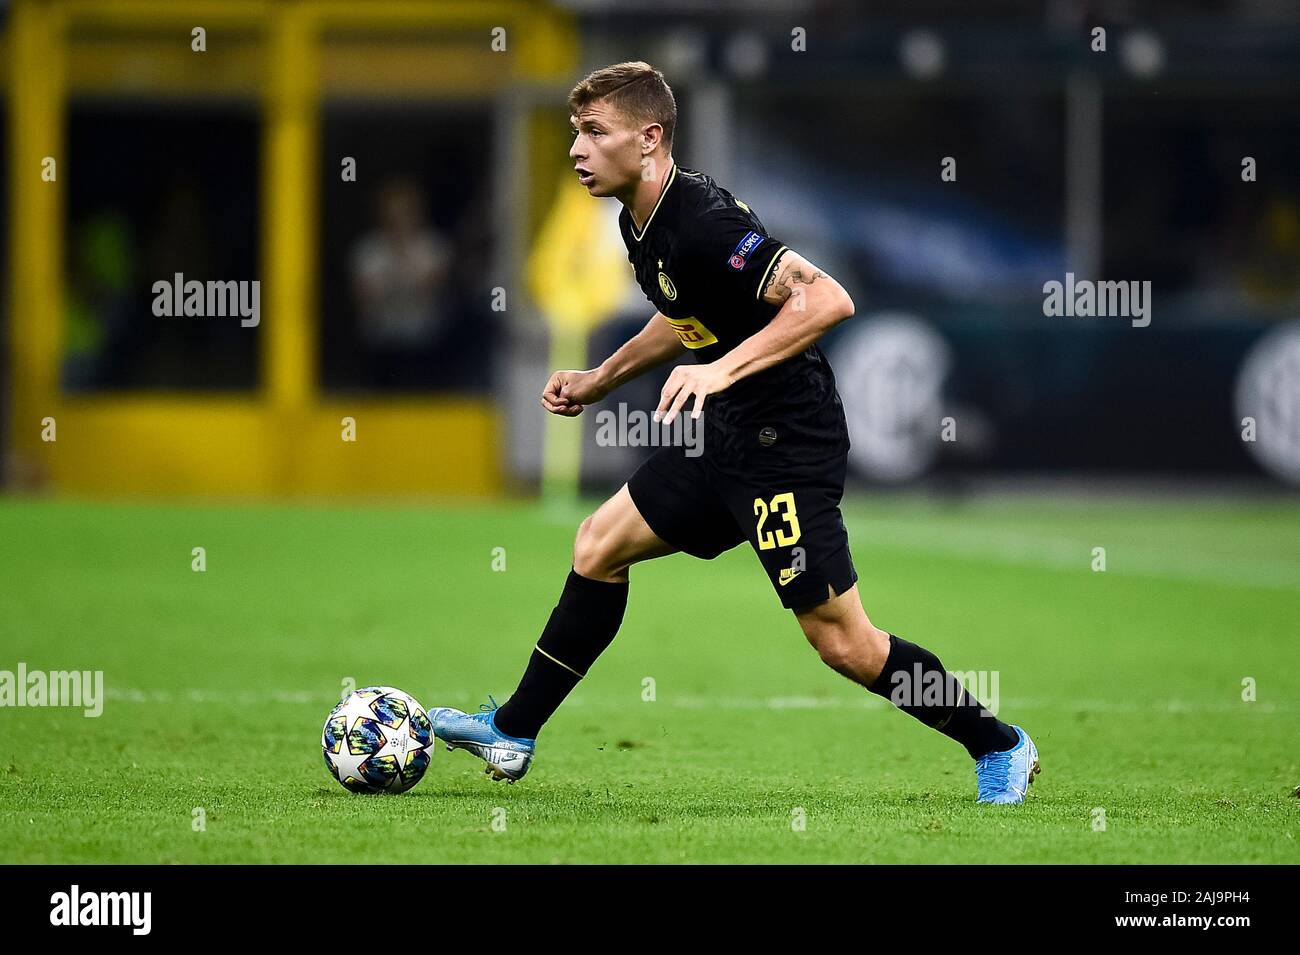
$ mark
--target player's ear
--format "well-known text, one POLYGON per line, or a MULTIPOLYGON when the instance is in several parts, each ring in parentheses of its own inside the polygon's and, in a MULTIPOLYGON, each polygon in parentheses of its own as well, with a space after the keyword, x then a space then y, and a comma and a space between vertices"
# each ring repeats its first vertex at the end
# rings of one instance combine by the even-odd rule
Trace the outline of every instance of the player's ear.
POLYGON ((641 135, 641 144, 643 155, 648 155, 654 151, 662 141, 663 133, 663 129, 661 125, 657 123, 652 123, 643 127, 641 135))

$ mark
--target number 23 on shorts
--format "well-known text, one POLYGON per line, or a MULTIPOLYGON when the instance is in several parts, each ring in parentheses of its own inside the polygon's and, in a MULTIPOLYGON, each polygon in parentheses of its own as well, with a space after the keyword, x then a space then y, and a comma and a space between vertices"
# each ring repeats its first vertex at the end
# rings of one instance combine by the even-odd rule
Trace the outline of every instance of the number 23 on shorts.
POLYGON ((799 540, 801 533, 797 515, 793 492, 784 492, 774 495, 767 503, 761 498, 755 498, 753 506, 757 521, 757 535, 758 545, 761 550, 792 546, 799 540), (773 530, 764 531, 764 526, 769 517, 777 514, 783 518, 786 526, 778 526, 773 530))

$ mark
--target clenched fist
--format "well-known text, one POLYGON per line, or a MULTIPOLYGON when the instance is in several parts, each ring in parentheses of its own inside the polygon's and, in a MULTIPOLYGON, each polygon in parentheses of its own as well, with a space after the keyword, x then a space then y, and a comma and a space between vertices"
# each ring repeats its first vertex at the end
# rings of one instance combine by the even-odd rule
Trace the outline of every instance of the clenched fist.
POLYGON ((586 405, 600 400, 605 397, 609 390, 601 381, 596 371, 561 370, 552 374, 540 398, 542 406, 551 413, 571 417, 582 413, 586 405))

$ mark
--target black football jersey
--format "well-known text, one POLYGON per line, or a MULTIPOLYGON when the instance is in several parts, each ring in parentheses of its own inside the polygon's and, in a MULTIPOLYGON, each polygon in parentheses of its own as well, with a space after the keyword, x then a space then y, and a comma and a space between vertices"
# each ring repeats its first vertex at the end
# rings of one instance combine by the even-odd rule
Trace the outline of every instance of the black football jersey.
MULTIPOLYGON (((663 314, 698 363, 715 361, 766 325, 781 309, 761 297, 785 245, 770 235, 752 209, 703 173, 674 164, 657 203, 641 230, 636 229, 626 207, 619 216, 620 228, 638 284, 652 304, 663 314)), ((831 445, 848 443, 843 411, 829 363, 815 342, 800 354, 740 380, 705 400, 706 443, 726 456, 750 450, 765 428, 764 446, 800 437, 831 445)))

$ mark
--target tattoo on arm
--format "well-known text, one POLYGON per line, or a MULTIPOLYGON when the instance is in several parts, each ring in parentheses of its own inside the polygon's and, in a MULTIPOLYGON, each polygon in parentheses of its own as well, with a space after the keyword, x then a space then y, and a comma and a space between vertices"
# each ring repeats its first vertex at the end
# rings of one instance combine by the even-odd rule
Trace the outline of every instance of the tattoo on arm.
POLYGON ((784 256, 779 268, 775 270, 763 294, 764 299, 783 304, 793 293, 797 285, 810 285, 825 274, 797 255, 784 256))

